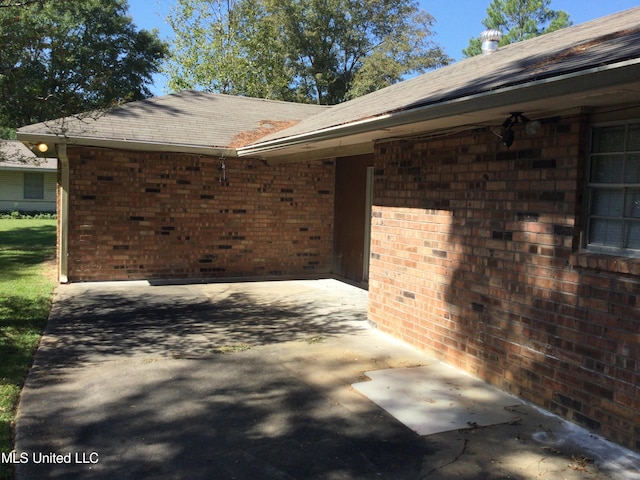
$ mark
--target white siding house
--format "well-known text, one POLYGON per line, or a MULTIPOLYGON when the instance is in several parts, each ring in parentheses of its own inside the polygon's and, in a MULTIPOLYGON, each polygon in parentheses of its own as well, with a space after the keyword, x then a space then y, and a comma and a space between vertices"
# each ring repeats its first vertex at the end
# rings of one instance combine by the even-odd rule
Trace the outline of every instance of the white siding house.
POLYGON ((7 141, 0 144, 3 154, 0 163, 0 212, 8 212, 16 210, 23 212, 56 212, 57 159, 42 159, 38 158, 20 142, 14 141, 7 141))

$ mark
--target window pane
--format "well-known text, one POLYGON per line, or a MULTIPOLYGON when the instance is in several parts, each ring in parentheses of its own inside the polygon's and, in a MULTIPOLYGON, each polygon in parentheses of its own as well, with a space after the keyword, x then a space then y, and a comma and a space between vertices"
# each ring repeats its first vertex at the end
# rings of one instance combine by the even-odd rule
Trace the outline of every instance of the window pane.
POLYGON ((44 199, 44 175, 41 173, 24 173, 24 199, 44 199))
POLYGON ((625 143, 625 125, 621 126, 617 126, 597 128, 594 130, 593 145, 593 153, 606 152, 604 153, 613 152, 619 152, 624 151, 625 143))
POLYGON ((589 236, 590 243, 594 245, 621 247, 622 243, 622 230, 623 222, 618 220, 602 219, 592 219, 591 222, 589 236))
POLYGON ((622 190, 610 189, 593 189, 592 208, 592 214, 596 215, 612 217, 622 217, 624 200, 624 194, 622 190))
POLYGON ((640 151, 640 124, 636 124, 629 127, 629 133, 627 151, 640 151))
POLYGON ((594 157, 592 162, 591 177, 591 182, 600 183, 622 183, 623 179, 623 173, 624 159, 623 155, 605 155, 594 157))
POLYGON ((596 247, 609 247, 613 249, 624 249, 640 252, 640 122, 631 124, 594 128, 593 132, 589 179, 590 185, 589 213, 587 237, 587 244, 596 247))
POLYGON ((629 189, 626 194, 625 205, 625 217, 640 218, 640 189, 629 189))
POLYGON ((627 222, 625 236, 625 242, 626 248, 635 249, 640 250, 640 222, 627 222))
POLYGON ((630 154, 627 158, 625 170, 625 183, 640 183, 640 155, 636 154, 630 154))

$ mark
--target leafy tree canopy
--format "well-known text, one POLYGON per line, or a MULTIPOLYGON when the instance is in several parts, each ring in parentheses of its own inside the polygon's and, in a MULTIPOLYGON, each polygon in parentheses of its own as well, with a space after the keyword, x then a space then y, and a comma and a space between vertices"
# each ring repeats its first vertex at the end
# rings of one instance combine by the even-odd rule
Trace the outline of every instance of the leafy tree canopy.
POLYGON ((169 87, 175 90, 193 88, 230 94, 324 104, 334 104, 387 86, 407 76, 446 64, 450 61, 441 48, 430 40, 434 18, 420 9, 414 0, 180 0, 168 19, 176 34, 166 68, 170 78, 169 87))
MULTIPOLYGON (((550 9, 551 0, 493 0, 487 9, 487 16, 481 23, 488 29, 496 29, 501 31, 503 35, 500 46, 525 40, 566 27, 572 24, 567 13, 563 11, 557 11, 550 9)), ((468 48, 463 50, 464 57, 469 57, 481 54, 481 42, 480 37, 470 39, 468 48)))
POLYGON ((157 31, 137 30, 127 13, 128 5, 126 0, 71 0, 57 1, 3 0, 0 11, 0 125, 13 128, 32 123, 80 113, 92 109, 104 109, 125 101, 142 99, 152 95, 148 87, 168 51, 168 46, 159 40, 157 31))
POLYGON ((38 3, 43 3, 49 0, 0 0, 0 8, 15 7, 22 7, 33 4, 38 3))

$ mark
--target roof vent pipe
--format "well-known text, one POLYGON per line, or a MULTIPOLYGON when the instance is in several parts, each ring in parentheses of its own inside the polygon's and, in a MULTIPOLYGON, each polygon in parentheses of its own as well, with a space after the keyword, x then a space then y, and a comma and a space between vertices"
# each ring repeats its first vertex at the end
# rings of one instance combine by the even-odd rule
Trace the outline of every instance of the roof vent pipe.
POLYGON ((494 52, 498 49, 498 45, 503 36, 500 30, 490 29, 482 32, 480 36, 482 43, 481 47, 483 55, 488 55, 494 52))

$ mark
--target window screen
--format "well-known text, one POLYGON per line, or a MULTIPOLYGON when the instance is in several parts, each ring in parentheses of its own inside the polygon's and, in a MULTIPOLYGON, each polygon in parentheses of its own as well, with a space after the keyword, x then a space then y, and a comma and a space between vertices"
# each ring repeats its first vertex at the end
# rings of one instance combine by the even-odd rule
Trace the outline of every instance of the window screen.
POLYGON ((44 199, 44 174, 40 173, 24 173, 24 199, 44 199))

